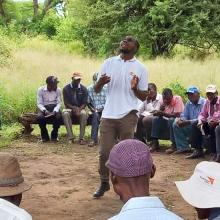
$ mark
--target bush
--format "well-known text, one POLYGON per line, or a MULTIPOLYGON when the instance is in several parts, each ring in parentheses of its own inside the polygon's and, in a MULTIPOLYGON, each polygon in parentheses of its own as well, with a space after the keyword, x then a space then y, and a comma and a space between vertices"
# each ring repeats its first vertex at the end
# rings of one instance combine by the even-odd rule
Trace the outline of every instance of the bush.
POLYGON ((188 99, 186 93, 186 88, 183 86, 177 81, 175 82, 173 82, 168 85, 168 88, 172 89, 173 93, 173 94, 178 95, 182 97, 184 103, 186 103, 186 102, 188 99))
POLYGON ((60 25, 60 19, 52 10, 48 15, 44 17, 40 24, 40 28, 39 28, 41 33, 46 35, 50 38, 51 38, 57 34, 57 30, 59 25, 60 25))
POLYGON ((12 48, 8 45, 11 45, 10 40, 0 32, 0 66, 6 65, 9 61, 12 56, 12 48))

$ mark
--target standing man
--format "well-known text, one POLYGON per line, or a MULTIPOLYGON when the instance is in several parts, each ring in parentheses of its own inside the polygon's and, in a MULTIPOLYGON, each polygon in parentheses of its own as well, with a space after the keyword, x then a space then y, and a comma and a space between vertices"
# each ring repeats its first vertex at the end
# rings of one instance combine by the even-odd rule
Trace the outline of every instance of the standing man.
POLYGON ((39 88, 37 94, 37 100, 38 114, 37 121, 38 121, 41 132, 41 140, 42 142, 46 142, 50 140, 47 128, 46 127, 47 123, 52 123, 53 125, 53 129, 51 133, 51 141, 57 141, 58 136, 58 132, 62 119, 61 112, 60 114, 61 100, 61 89, 56 87, 59 81, 58 81, 57 77, 53 76, 49 76, 46 80, 46 85, 39 88))
POLYGON ((63 89, 63 94, 64 104, 66 109, 63 110, 63 118, 66 128, 69 142, 73 143, 74 142, 74 138, 72 128, 72 122, 78 120, 79 120, 80 127, 79 144, 82 145, 86 144, 85 140, 84 142, 85 127, 86 129, 88 115, 85 110, 86 104, 87 106, 88 93, 86 87, 81 84, 81 80, 82 78, 81 73, 75 72, 72 76, 72 82, 66 85, 63 89))
POLYGON ((91 85, 87 88, 88 92, 88 106, 92 113, 92 118, 91 133, 91 137, 92 141, 90 142, 88 146, 92 147, 98 144, 98 133, 101 115, 102 115, 102 111, 103 111, 106 100, 106 87, 105 85, 99 93, 96 93, 94 90, 94 85, 95 85, 97 81, 98 73, 95 73, 93 76, 93 84, 91 85))
POLYGON ((104 193, 110 189, 109 180, 109 171, 105 164, 109 156, 109 153, 111 149, 118 140, 122 140, 130 138, 133 138, 137 122, 138 103, 138 99, 145 101, 147 94, 147 72, 143 64, 134 57, 139 48, 139 43, 133 36, 126 36, 120 43, 120 55, 107 59, 104 63, 101 69, 98 81, 95 86, 95 91, 100 92, 103 86, 107 84, 107 92, 106 103, 102 115, 100 127, 100 141, 99 164, 99 169, 101 184, 97 191, 93 194, 94 198, 98 198, 104 195, 104 193))
MULTIPOLYGON (((206 89, 206 93, 207 99, 203 107, 201 112, 198 117, 198 127, 202 133, 198 136, 194 138, 200 138, 201 134, 206 135, 204 136, 209 137, 209 151, 214 155, 213 158, 216 162, 220 162, 220 128, 219 124, 220 120, 220 98, 218 95, 217 89, 215 85, 208 85, 206 89)), ((192 159, 200 157, 203 155, 203 150, 201 147, 197 148, 196 148, 192 155, 189 156, 192 156, 187 158, 192 158, 192 159)))
POLYGON ((200 93, 198 88, 194 86, 192 86, 187 89, 186 93, 189 99, 186 104, 183 112, 180 117, 181 118, 177 118, 173 124, 173 129, 176 146, 176 151, 174 152, 175 154, 184 153, 191 151, 190 147, 189 146, 189 140, 191 143, 191 147, 194 148, 201 148, 202 144, 202 136, 197 126, 198 120, 198 116, 200 113, 205 102, 204 98, 200 97, 200 93), (199 133, 200 137, 198 138, 199 133))
POLYGON ((31 188, 31 185, 27 184, 22 175, 21 169, 17 159, 13 156, 9 154, 5 153, 0 153, 0 219, 3 220, 32 220, 32 219, 31 215, 21 208, 19 208, 22 199, 22 195, 23 193, 31 188))

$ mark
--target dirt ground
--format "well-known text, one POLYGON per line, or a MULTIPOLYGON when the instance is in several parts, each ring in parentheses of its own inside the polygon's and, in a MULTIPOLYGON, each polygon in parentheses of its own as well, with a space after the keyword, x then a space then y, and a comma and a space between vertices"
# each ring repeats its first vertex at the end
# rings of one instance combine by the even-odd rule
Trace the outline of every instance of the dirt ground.
MULTIPOLYGON (((36 137, 32 137, 28 139, 21 139, 14 142, 10 148, 0 150, 9 152, 17 156, 20 162, 22 170, 26 180, 32 184, 32 189, 23 194, 23 201, 21 205, 32 215, 34 220, 102 220, 107 219, 117 213, 123 205, 112 189, 106 193, 104 197, 98 200, 93 199, 92 195, 99 184, 98 167, 98 147, 90 148, 86 146, 74 145, 67 145, 64 140, 56 144, 51 143, 47 144, 43 144, 37 143, 36 137)), ((159 196, 168 208, 184 218, 190 220, 196 219, 195 210, 185 203, 179 194, 174 183, 175 180, 183 180, 189 177, 199 160, 185 160, 183 155, 167 155, 163 152, 152 154, 157 168, 156 176, 152 180, 150 185, 151 191, 151 195, 159 196)))

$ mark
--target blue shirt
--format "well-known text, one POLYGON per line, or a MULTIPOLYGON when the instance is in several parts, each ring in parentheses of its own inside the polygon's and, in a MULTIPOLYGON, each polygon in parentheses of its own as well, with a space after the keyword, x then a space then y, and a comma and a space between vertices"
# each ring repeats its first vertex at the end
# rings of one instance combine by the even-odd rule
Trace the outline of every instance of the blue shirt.
POLYGON ((199 113, 200 113, 205 102, 205 99, 201 97, 200 98, 197 104, 193 104, 192 102, 188 100, 186 104, 183 112, 180 117, 181 119, 186 120, 190 120, 191 122, 191 124, 196 123, 197 123, 198 120, 197 119, 199 115, 199 113))
POLYGON ((110 220, 184 220, 178 216, 165 208, 165 207, 158 197, 136 197, 128 200, 124 206, 122 208, 119 214, 109 219, 110 220))
POLYGON ((107 88, 105 85, 103 88, 101 91, 102 92, 96 93, 94 90, 94 85, 91 85, 87 88, 88 92, 88 104, 90 104, 97 110, 103 110, 106 100, 106 94, 107 88))

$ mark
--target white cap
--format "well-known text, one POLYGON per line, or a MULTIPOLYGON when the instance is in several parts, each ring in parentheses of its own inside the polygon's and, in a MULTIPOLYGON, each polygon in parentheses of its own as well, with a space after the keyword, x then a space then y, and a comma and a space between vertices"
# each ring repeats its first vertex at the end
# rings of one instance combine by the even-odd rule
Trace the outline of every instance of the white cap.
POLYGON ((194 207, 199 208, 216 208, 220 207, 220 163, 203 161, 199 163, 196 167, 192 176, 188 180, 184 181, 179 181, 175 182, 176 185, 180 193, 185 201, 194 207))
POLYGON ((211 84, 207 86, 206 89, 206 93, 209 93, 207 92, 212 93, 216 93, 217 91, 217 89, 215 85, 211 85, 211 84))

